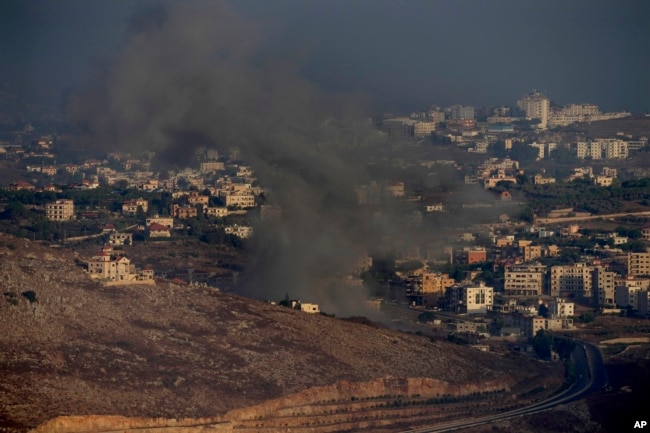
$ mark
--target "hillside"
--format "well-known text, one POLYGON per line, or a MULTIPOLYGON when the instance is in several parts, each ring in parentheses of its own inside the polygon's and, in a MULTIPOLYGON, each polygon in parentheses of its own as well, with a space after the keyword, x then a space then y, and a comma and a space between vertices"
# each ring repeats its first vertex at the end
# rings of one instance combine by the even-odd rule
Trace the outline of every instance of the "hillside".
MULTIPOLYGON (((105 287, 93 282, 75 262, 75 253, 0 234, 0 283, 3 295, 0 301, 0 428, 7 432, 27 430, 60 415, 116 415, 128 417, 175 418, 221 417, 231 411, 230 420, 249 417, 233 409, 249 408, 282 397, 285 409, 304 401, 316 404, 336 399, 375 398, 396 394, 408 396, 474 396, 484 392, 500 396, 494 406, 526 403, 517 395, 530 395, 530 389, 538 390, 543 379, 549 393, 562 382, 551 366, 513 355, 503 357, 419 336, 320 315, 312 315, 219 292, 209 288, 177 285, 161 280, 154 286, 105 287)), ((255 413, 271 416, 269 406, 255 409, 255 413)), ((350 409, 320 407, 324 413, 350 409)))

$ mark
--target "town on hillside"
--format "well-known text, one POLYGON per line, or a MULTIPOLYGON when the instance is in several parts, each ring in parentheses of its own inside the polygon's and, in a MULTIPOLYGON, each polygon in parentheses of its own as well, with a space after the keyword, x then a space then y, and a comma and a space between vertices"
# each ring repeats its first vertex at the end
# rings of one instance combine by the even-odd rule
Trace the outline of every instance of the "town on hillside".
MULTIPOLYGON (((594 104, 553 105, 547 95, 533 90, 511 106, 480 108, 459 105, 443 108, 435 106, 406 115, 385 114, 370 121, 377 146, 367 155, 366 180, 353 179, 330 206, 355 213, 369 223, 390 215, 382 224, 391 227, 381 234, 383 249, 366 248, 349 255, 332 275, 320 276, 327 284, 357 295, 358 311, 378 310, 403 320, 402 310, 413 314, 421 324, 474 341, 492 337, 534 338, 541 331, 568 331, 601 315, 647 318, 650 310, 650 118, 621 113, 604 113, 594 104)), ((166 278, 233 291, 246 275, 247 260, 258 238, 296 217, 304 204, 273 199, 281 194, 265 183, 237 146, 219 150, 196 145, 190 167, 157 166, 154 153, 134 154, 118 151, 89 154, 70 151, 70 137, 28 122, 17 129, 4 128, 0 145, 0 228, 4 232, 53 246, 63 245, 78 251, 89 277, 103 284, 155 284, 155 279, 166 278)), ((272 302, 313 313, 328 312, 314 292, 293 289, 284 300, 276 294, 272 302)))

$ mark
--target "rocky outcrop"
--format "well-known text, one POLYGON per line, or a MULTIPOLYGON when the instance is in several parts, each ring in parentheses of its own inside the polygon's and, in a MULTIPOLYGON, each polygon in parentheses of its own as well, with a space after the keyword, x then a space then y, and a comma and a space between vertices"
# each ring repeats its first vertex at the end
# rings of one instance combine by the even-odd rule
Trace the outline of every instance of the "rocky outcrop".
POLYGON ((125 417, 117 416, 89 415, 91 416, 62 416, 45 422, 31 432, 36 433, 81 433, 122 432, 137 431, 143 433, 231 433, 232 425, 220 418, 178 419, 125 417))
POLYGON ((205 433, 254 432, 263 427, 268 431, 285 430, 296 432, 324 432, 366 429, 376 427, 388 427, 394 424, 406 422, 422 422, 433 423, 463 414, 466 409, 466 400, 471 399, 475 411, 483 406, 479 412, 490 412, 488 406, 499 407, 490 403, 497 394, 502 403, 509 390, 509 385, 496 380, 480 383, 455 384, 431 378, 400 378, 391 376, 363 382, 340 381, 333 385, 313 387, 301 392, 248 407, 229 411, 222 417, 188 419, 142 418, 98 415, 86 416, 59 417, 42 424, 31 432, 36 433, 100 433, 137 431, 141 433, 205 433))
POLYGON ((480 383, 454 384, 430 378, 407 378, 385 377, 370 381, 360 382, 341 381, 331 386, 312 387, 304 391, 284 397, 268 401, 259 405, 229 411, 223 418, 234 422, 249 419, 259 419, 272 416, 289 416, 296 415, 296 409, 301 414, 318 412, 313 407, 330 402, 351 402, 373 398, 393 399, 398 398, 420 398, 457 397, 474 393, 501 390, 505 390, 508 386, 501 381, 492 381, 480 383))

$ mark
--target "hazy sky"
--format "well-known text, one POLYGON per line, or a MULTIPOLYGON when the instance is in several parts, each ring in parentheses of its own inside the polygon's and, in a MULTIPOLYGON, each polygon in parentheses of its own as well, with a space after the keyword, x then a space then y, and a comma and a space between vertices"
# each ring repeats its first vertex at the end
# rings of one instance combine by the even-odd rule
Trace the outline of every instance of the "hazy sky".
MULTIPOLYGON (((303 75, 320 87, 333 92, 360 92, 370 96, 378 109, 400 111, 423 109, 430 105, 513 105, 520 95, 533 89, 545 90, 550 98, 560 104, 575 102, 594 102, 607 111, 650 112, 650 2, 646 0, 606 1, 594 0, 530 0, 236 0, 232 8, 260 24, 263 36, 262 54, 291 60, 297 64, 303 75)), ((64 89, 76 88, 89 73, 90 66, 99 64, 118 50, 124 40, 134 13, 155 2, 147 0, 92 1, 82 0, 1 0, 0 5, 0 81, 15 86, 22 92, 58 101, 64 89)))

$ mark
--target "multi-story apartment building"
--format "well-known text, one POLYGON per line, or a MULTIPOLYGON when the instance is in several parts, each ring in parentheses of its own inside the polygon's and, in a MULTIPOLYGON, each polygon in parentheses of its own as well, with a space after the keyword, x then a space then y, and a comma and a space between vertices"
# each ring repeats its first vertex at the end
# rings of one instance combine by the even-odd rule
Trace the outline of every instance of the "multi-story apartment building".
POLYGON ((421 122, 423 121, 414 123, 414 137, 422 137, 431 135, 431 133, 435 131, 435 127, 436 123, 434 122, 421 122))
POLYGON ((362 185, 356 187, 355 190, 357 200, 357 204, 361 206, 372 205, 376 205, 381 203, 381 189, 376 181, 372 181, 368 184, 362 185))
POLYGON ((548 123, 550 111, 550 100, 542 93, 538 91, 534 91, 524 96, 517 103, 518 107, 522 109, 526 114, 526 118, 530 120, 535 119, 539 119, 540 123, 538 125, 538 129, 545 129, 548 127, 548 123))
POLYGON ((233 206, 243 208, 255 207, 255 195, 251 192, 234 192, 226 195, 225 198, 225 202, 226 206, 233 206))
POLYGON ((201 173, 206 173, 216 171, 220 171, 225 169, 225 165, 224 162, 216 161, 205 161, 200 163, 200 167, 199 169, 201 173))
POLYGON ((417 121, 404 117, 395 118, 385 119, 382 123, 382 130, 387 133, 389 137, 394 138, 398 138, 405 139, 412 138, 414 134, 414 127, 417 121))
POLYGON ((521 248, 522 255, 525 262, 538 258, 542 257, 542 245, 524 245, 519 248, 521 248))
POLYGON ((421 290, 423 294, 429 294, 433 293, 444 294, 446 288, 453 286, 456 281, 447 274, 437 273, 422 273, 422 279, 421 290))
POLYGON ((171 213, 174 218, 184 219, 196 217, 198 215, 197 208, 193 206, 181 206, 174 203, 171 208, 171 213))
POLYGON ((209 201, 209 196, 205 195, 202 195, 195 191, 191 191, 188 197, 188 201, 190 205, 208 205, 209 201))
POLYGON ((45 209, 47 219, 51 221, 68 221, 75 218, 74 208, 74 204, 73 200, 67 199, 61 199, 54 202, 46 204, 45 209))
POLYGON ((639 293, 646 291, 642 287, 633 285, 617 285, 615 289, 615 302, 617 306, 625 308, 629 307, 634 310, 638 310, 639 304, 638 300, 639 298, 639 293))
POLYGON ((583 159, 588 158, 593 160, 606 159, 624 159, 628 157, 629 153, 627 142, 617 139, 598 139, 593 141, 579 142, 576 143, 576 153, 577 157, 583 159))
POLYGON ((627 262, 627 272, 629 276, 650 276, 650 252, 644 252, 642 253, 628 253, 627 262))
POLYGON ((557 266, 551 267, 550 280, 550 295, 555 296, 568 295, 582 297, 590 297, 592 290, 592 273, 595 268, 584 263, 578 263, 573 265, 557 266))
POLYGON ((538 264, 533 264, 529 265, 516 265, 508 267, 505 272, 504 285, 504 290, 506 295, 514 295, 537 296, 544 294, 545 290, 546 270, 546 266, 538 264))
POLYGON ((232 206, 244 208, 255 207, 255 196, 250 184, 240 184, 230 183, 225 185, 218 191, 219 195, 224 201, 226 206, 232 206))
POLYGON ((588 158, 593 160, 597 160, 602 159, 602 147, 599 143, 590 141, 584 142, 576 142, 576 154, 578 158, 583 159, 588 158))
POLYGON ((435 124, 439 124, 440 123, 445 122, 446 117, 445 112, 436 107, 433 107, 428 110, 427 115, 428 119, 435 124))
POLYGON ((592 293, 595 304, 601 306, 615 306, 615 278, 617 274, 600 266, 596 266, 592 272, 592 293))
POLYGON ((446 289, 445 296, 445 300, 447 305, 447 309, 461 313, 476 314, 484 314, 492 308, 494 297, 493 287, 487 287, 482 282, 479 286, 467 285, 455 285, 446 289))
POLYGON ((449 108, 450 115, 450 119, 455 120, 461 119, 466 120, 475 119, 475 110, 473 106, 455 105, 449 108))

